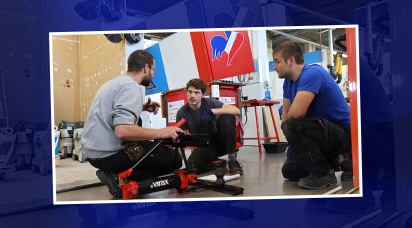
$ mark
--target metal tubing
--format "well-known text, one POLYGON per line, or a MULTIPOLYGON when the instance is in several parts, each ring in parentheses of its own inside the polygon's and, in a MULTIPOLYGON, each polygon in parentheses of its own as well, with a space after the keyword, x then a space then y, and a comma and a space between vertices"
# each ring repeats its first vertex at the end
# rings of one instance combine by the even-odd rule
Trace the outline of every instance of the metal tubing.
POLYGON ((333 189, 323 194, 324 195, 330 195, 335 193, 342 189, 342 186, 337 186, 339 187, 336 187, 333 189))
POLYGON ((333 36, 332 29, 328 29, 328 33, 329 37, 328 36, 329 42, 329 51, 330 49, 329 58, 329 65, 332 67, 334 67, 333 51, 333 36))
POLYGON ((301 38, 295 36, 282 32, 275 30, 268 30, 271 32, 286 36, 287 37, 288 37, 294 40, 306 43, 312 44, 319 47, 322 46, 318 43, 314 42, 301 38))
POLYGON ((351 194, 359 190, 359 187, 355 187, 353 188, 344 194, 351 194))

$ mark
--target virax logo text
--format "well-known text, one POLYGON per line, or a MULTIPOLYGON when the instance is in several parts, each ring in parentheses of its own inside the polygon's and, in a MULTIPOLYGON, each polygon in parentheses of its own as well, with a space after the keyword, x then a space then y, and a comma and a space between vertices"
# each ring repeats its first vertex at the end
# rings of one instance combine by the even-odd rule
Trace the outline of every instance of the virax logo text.
POLYGON ((150 186, 150 188, 155 188, 163 186, 169 185, 169 183, 167 179, 165 180, 161 180, 153 182, 150 186))

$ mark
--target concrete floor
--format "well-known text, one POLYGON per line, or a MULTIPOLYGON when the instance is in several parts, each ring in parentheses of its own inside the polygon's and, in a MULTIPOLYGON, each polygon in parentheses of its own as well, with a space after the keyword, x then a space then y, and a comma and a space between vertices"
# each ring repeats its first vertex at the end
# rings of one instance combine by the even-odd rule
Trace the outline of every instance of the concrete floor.
MULTIPOLYGON (((191 191, 187 194, 180 193, 175 189, 170 189, 152 193, 140 195, 132 201, 176 201, 222 199, 266 199, 289 198, 315 198, 324 197, 324 194, 336 188, 338 186, 328 187, 323 189, 313 190, 299 188, 295 182, 284 180, 281 173, 281 168, 285 157, 285 153, 267 153, 263 150, 262 154, 259 154, 256 146, 245 146, 239 149, 238 159, 243 165, 244 174, 236 179, 226 182, 226 184, 244 188, 243 194, 235 196, 202 188, 191 191)), ((60 160, 60 166, 55 168, 53 175, 57 192, 55 198, 56 204, 63 204, 76 202, 83 203, 86 201, 92 203, 96 201, 109 201, 113 200, 106 186, 102 185, 95 174, 96 169, 86 162, 82 163, 75 161, 70 158, 60 160)), ((332 197, 346 197, 359 196, 361 191, 357 191, 352 194, 344 194, 353 189, 353 185, 352 181, 341 181, 342 189, 334 193, 332 197)), ((200 177, 215 174, 213 172, 197 176, 200 177)), ((186 150, 186 154, 189 155, 190 151, 186 150)), ((340 173, 336 173, 338 177, 340 173)))

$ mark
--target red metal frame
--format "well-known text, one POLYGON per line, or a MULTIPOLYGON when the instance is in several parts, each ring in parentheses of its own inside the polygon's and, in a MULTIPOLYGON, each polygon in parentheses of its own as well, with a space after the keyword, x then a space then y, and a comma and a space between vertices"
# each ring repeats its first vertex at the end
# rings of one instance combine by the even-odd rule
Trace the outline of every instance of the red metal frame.
POLYGON ((267 140, 276 139, 278 143, 279 141, 280 143, 280 138, 277 129, 272 108, 273 105, 281 103, 279 101, 275 101, 257 100, 245 100, 247 101, 242 101, 242 105, 248 107, 254 107, 255 117, 256 121, 257 137, 255 138, 251 137, 247 138, 243 138, 243 140, 257 140, 258 142, 258 147, 259 153, 262 153, 261 142, 263 140, 267 140), (271 118, 275 131, 276 136, 268 137, 261 137, 260 135, 259 118, 257 110, 258 105, 259 106, 268 106, 270 110, 271 118))
POLYGON ((358 76, 357 65, 357 53, 356 44, 357 30, 354 28, 346 28, 346 42, 348 70, 349 91, 350 113, 351 130, 352 152, 353 174, 353 183, 355 187, 359 187, 360 180, 359 179, 359 150, 358 152, 359 144, 358 140, 359 132, 359 126, 357 125, 358 121, 358 96, 357 98, 358 89, 357 74, 358 76))

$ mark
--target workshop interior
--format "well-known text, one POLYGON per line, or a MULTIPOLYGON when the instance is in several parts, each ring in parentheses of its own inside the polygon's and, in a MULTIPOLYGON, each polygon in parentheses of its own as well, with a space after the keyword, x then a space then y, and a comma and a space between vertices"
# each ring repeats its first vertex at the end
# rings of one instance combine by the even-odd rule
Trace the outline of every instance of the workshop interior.
MULTIPOLYGON (((176 30, 157 32, 126 31, 122 33, 50 33, 52 98, 53 148, 52 170, 47 170, 40 164, 47 161, 33 162, 32 167, 42 175, 53 174, 55 203, 66 203, 76 201, 113 201, 107 189, 96 176, 96 169, 89 164, 81 149, 82 130, 91 103, 97 90, 104 82, 126 72, 127 56, 136 49, 145 49, 155 57, 157 71, 150 86, 141 88, 143 95, 162 104, 158 115, 142 112, 142 126, 148 128, 160 128, 173 125, 180 126, 176 121, 176 112, 187 101, 185 88, 186 82, 193 78, 199 78, 207 83, 207 91, 205 95, 236 106, 241 110, 241 122, 236 125, 236 144, 239 162, 243 165, 244 174, 231 176, 218 169, 201 175, 186 172, 184 161, 182 169, 168 177, 160 177, 147 183, 137 183, 127 179, 136 166, 118 175, 123 187, 123 200, 153 200, 228 199, 272 198, 315 197, 356 197, 362 194, 361 169, 359 117, 358 62, 359 53, 357 47, 361 39, 369 39, 360 35, 357 26, 278 28, 200 31, 182 31, 176 30), (278 110, 282 105, 283 79, 279 79, 273 67, 272 49, 285 40, 296 40, 304 50, 305 64, 319 64, 327 70, 339 86, 350 107, 353 174, 353 180, 340 180, 341 171, 335 171, 339 184, 321 189, 302 189, 297 187, 296 182, 285 180, 280 170, 286 157, 287 142, 280 127, 282 121, 278 110), (214 40, 228 41, 229 33, 237 38, 231 50, 221 50, 214 40), (161 182, 168 178, 169 186, 152 190, 152 184, 161 182), (215 50, 228 53, 216 62, 217 57, 213 54, 215 50)), ((193 147, 203 145, 205 140, 186 135, 177 142, 168 142, 169 146, 182 149, 188 157, 193 147)), ((371 65, 379 66, 374 59, 369 58, 371 65)))

